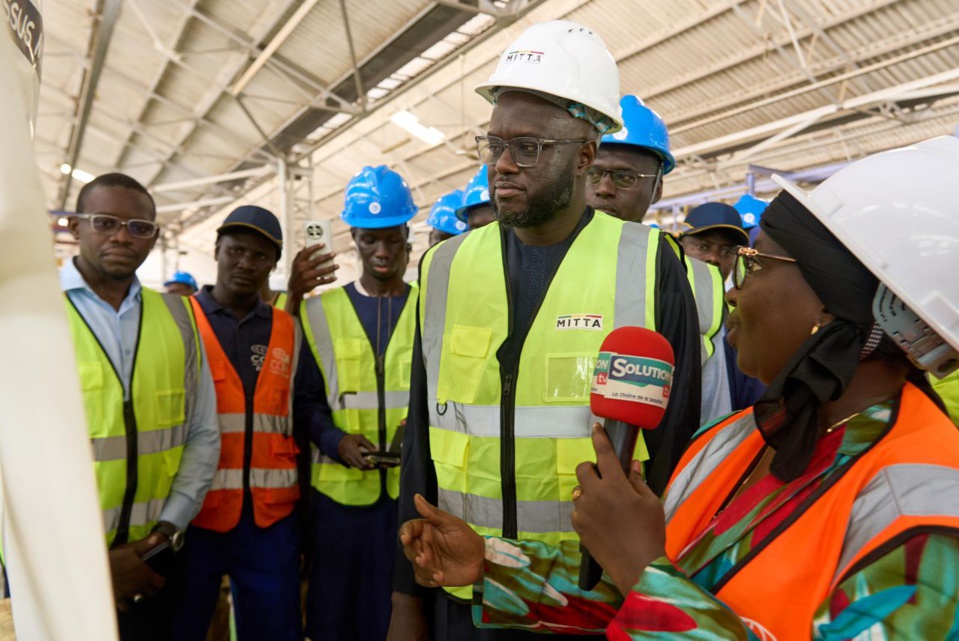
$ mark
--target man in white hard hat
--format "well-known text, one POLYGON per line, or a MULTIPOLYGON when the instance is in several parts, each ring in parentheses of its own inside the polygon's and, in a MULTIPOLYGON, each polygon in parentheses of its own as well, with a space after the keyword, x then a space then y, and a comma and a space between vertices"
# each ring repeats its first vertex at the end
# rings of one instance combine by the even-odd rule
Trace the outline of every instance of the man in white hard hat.
MULTIPOLYGON (((535 24, 504 52, 494 75, 476 90, 494 105, 488 135, 476 137, 480 160, 486 165, 497 222, 444 242, 426 255, 419 269, 421 288, 400 496, 400 521, 418 517, 412 498, 417 493, 469 522, 477 533, 545 541, 577 538, 570 522, 576 465, 591 457, 589 392, 594 363, 603 340, 616 326, 645 326, 665 334, 677 358, 672 399, 663 424, 650 438, 650 480, 661 490, 699 420, 700 356, 695 304, 678 257, 649 227, 624 223, 586 205, 586 180, 601 134, 621 128, 618 69, 600 37, 587 28, 568 21, 535 24)), ((478 630, 472 626, 469 589, 424 589, 416 585, 409 561, 399 559, 394 572, 394 595, 390 639, 522 639, 533 634, 478 630), (424 614, 424 603, 433 614, 431 625, 424 614)), ((645 446, 639 445, 637 458, 646 458, 645 446)))

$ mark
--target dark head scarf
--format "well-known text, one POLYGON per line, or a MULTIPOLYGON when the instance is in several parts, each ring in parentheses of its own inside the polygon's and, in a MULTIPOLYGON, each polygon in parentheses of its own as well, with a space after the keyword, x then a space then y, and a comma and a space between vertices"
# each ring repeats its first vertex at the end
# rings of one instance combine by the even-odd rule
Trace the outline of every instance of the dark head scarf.
POLYGON ((819 416, 821 405, 840 397, 848 386, 857 368, 873 322, 872 303, 879 281, 831 232, 788 192, 782 191, 770 204, 760 222, 762 230, 795 260, 804 278, 835 320, 814 333, 804 342, 769 386, 756 404, 755 417, 766 442, 777 451, 771 465, 771 471, 779 480, 790 481, 798 477, 809 464, 821 429, 819 416))

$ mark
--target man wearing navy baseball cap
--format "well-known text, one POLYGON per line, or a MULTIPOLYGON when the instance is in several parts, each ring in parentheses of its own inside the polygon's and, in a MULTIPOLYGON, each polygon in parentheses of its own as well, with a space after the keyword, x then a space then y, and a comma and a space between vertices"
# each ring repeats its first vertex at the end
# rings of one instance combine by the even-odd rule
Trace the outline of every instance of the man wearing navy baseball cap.
POLYGON ((235 209, 217 230, 215 253, 218 269, 216 285, 203 287, 191 301, 214 376, 222 446, 219 466, 202 509, 191 524, 190 539, 184 547, 185 593, 175 620, 176 638, 185 641, 203 641, 209 628, 223 575, 229 575, 233 590, 238 638, 295 641, 302 639, 299 588, 299 530, 294 507, 300 495, 294 425, 297 434, 307 433, 318 391, 323 388, 318 369, 293 317, 261 300, 260 292, 282 253, 283 234, 277 217, 262 207, 245 206, 235 209))
POLYGON ((736 247, 742 245, 749 246, 749 238, 742 226, 741 217, 735 208, 727 204, 716 202, 708 202, 694 208, 686 217, 684 223, 689 229, 682 233, 680 241, 685 251, 688 255, 718 267, 725 281, 731 272, 736 253, 736 247))

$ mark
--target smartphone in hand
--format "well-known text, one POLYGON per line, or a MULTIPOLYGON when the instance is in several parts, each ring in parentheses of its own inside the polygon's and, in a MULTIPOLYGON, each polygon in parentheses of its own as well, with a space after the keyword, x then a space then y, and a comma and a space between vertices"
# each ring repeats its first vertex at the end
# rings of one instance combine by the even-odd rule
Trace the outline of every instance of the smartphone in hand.
MULTIPOLYGON (((323 253, 329 253, 333 252, 333 247, 332 226, 330 220, 323 220, 319 221, 307 221, 304 226, 305 236, 305 245, 307 248, 321 244, 326 246, 311 255, 311 259, 317 255, 323 253)), ((321 268, 333 264, 333 258, 317 266, 321 268)))

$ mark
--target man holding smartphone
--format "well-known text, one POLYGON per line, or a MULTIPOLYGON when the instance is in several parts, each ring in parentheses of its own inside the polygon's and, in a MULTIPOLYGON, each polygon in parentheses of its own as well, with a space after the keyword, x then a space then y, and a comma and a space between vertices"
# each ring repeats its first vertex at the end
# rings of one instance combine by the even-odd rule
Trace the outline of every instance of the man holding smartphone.
POLYGON ((390 615, 390 581, 396 547, 400 428, 406 417, 417 297, 414 289, 403 280, 409 259, 409 221, 417 212, 408 186, 398 174, 384 166, 363 168, 348 184, 342 218, 349 226, 363 266, 358 280, 310 299, 300 306, 305 335, 322 372, 328 407, 325 430, 310 434, 314 444, 311 501, 311 533, 314 558, 307 600, 307 636, 313 639, 349 639, 355 641, 380 641, 385 638, 390 615))
POLYGON ((184 595, 176 616, 177 641, 203 641, 211 624, 223 575, 231 577, 238 640, 298 641, 301 637, 299 582, 299 523, 294 509, 299 493, 294 431, 304 430, 316 414, 316 391, 320 387, 319 373, 293 316, 262 301, 259 293, 281 255, 283 239, 279 220, 264 208, 249 205, 236 208, 218 229, 215 252, 218 269, 216 285, 205 287, 191 300, 213 372, 222 445, 219 465, 211 489, 190 530, 190 540, 183 549, 185 578, 184 595))

